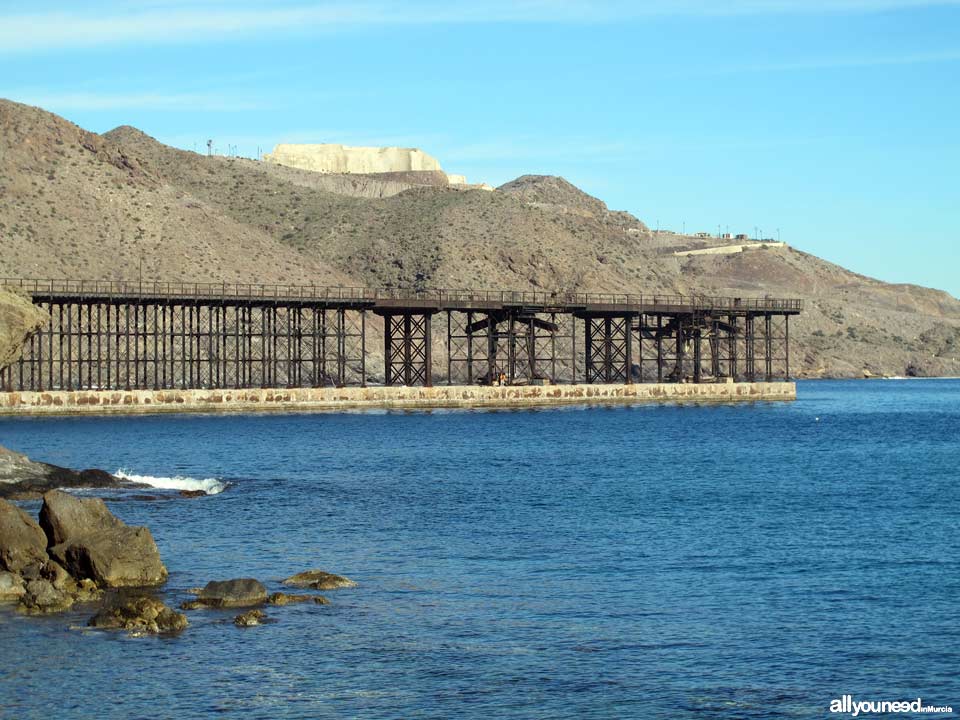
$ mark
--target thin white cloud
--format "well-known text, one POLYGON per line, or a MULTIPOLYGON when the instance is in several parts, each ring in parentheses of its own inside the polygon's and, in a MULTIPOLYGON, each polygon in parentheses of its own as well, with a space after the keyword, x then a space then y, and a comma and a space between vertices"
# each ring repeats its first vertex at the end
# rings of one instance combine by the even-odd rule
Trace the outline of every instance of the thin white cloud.
POLYGON ((126 45, 207 42, 238 36, 287 32, 318 32, 363 26, 502 23, 605 23, 660 16, 712 16, 778 14, 866 13, 960 5, 960 0, 610 0, 602 3, 588 0, 499 0, 452 2, 421 0, 401 3, 357 2, 274 3, 266 6, 243 2, 226 3, 216 0, 190 4, 179 0, 124 3, 99 3, 81 13, 66 8, 37 14, 0 14, 0 54, 78 48, 100 48, 126 45))
POLYGON ((960 61, 960 49, 933 52, 917 53, 907 53, 894 55, 855 57, 830 57, 771 63, 725 66, 720 66, 700 71, 696 70, 685 73, 681 71, 677 75, 695 75, 699 76, 730 75, 743 73, 794 72, 839 69, 851 69, 956 62, 960 61))

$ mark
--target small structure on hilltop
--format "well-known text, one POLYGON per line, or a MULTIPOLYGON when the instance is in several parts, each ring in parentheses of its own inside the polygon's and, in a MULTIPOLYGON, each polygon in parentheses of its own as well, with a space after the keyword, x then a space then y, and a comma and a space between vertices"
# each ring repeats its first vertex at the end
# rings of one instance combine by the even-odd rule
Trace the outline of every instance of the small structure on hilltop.
MULTIPOLYGON (((432 173, 442 174, 448 185, 466 187, 468 183, 464 175, 444 173, 437 159, 417 148, 347 146, 339 144, 278 144, 272 153, 264 154, 263 160, 274 164, 316 172, 334 174, 432 173)), ((486 189, 490 186, 476 186, 486 189)))

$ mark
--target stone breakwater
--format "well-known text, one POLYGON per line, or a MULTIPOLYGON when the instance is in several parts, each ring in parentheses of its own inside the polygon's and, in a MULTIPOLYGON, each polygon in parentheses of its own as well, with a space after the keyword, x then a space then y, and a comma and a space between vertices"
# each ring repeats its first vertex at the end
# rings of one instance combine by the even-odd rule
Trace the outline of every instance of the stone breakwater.
POLYGON ((0 415, 89 414, 137 414, 171 412, 316 412, 366 409, 513 408, 581 404, 682 403, 777 401, 796 399, 796 385, 792 382, 763 383, 669 384, 618 384, 518 386, 367 387, 295 389, 76 391, 23 392, 0 393, 0 415))

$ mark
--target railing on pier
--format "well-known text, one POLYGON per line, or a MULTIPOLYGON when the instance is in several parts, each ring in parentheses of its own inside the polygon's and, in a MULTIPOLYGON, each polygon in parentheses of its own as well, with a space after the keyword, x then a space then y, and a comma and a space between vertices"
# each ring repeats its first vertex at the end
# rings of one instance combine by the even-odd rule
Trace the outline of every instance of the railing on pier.
POLYGON ((803 306, 803 300, 765 297, 727 297, 698 294, 686 295, 654 293, 648 294, 481 290, 335 287, 309 285, 108 280, 108 281, 0 278, 0 287, 17 290, 35 296, 90 297, 128 299, 141 297, 174 299, 252 301, 311 300, 375 305, 379 302, 433 304, 439 309, 474 303, 495 303, 507 306, 564 307, 607 306, 621 308, 675 307, 707 309, 717 311, 783 312, 799 313, 803 306))

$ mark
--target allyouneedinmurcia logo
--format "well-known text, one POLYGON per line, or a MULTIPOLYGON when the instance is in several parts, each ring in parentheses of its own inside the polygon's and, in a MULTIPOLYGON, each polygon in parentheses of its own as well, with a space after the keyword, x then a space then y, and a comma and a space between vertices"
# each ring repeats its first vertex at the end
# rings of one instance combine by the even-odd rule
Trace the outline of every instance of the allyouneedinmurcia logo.
POLYGON ((855 701, 851 695, 844 695, 840 698, 831 700, 830 713, 847 713, 856 718, 862 713, 876 714, 881 713, 952 713, 952 708, 948 706, 935 706, 925 705, 920 697, 911 701, 855 701))

